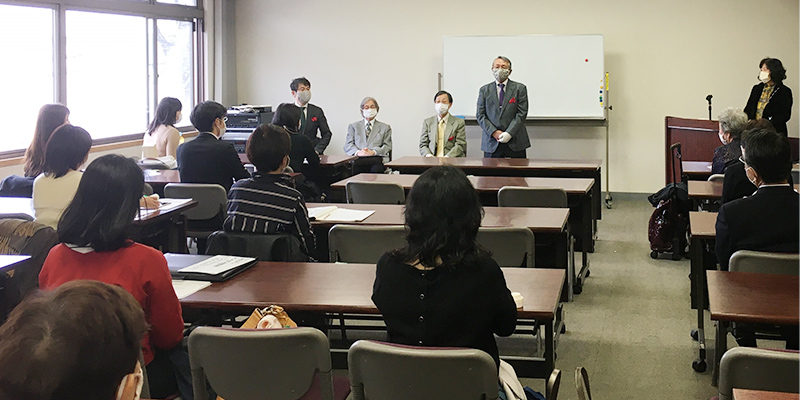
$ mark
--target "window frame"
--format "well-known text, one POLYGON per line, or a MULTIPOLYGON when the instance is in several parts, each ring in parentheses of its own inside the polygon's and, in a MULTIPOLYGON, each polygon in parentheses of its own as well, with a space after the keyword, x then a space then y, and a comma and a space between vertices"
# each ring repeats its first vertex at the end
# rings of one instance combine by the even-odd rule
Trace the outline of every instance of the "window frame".
MULTIPOLYGON (((159 3, 155 0, 140 1, 130 0, 42 0, 35 1, 19 0, 0 0, 0 5, 25 6, 51 9, 54 13, 54 67, 56 71, 54 84, 55 102, 67 105, 66 66, 66 11, 79 11, 123 15, 140 16, 148 19, 148 30, 152 26, 153 43, 148 43, 148 47, 155 45, 155 36, 158 20, 176 20, 192 22, 194 33, 194 65, 193 69, 194 83, 194 101, 198 103, 205 92, 205 80, 202 75, 204 62, 204 17, 203 0, 197 0, 197 5, 193 6, 159 3)), ((156 77, 158 73, 157 59, 153 59, 153 68, 147 68, 148 80, 153 79, 155 83, 154 90, 148 90, 148 120, 155 111, 154 106, 158 104, 158 90, 156 77)), ((93 146, 105 145, 130 141, 141 140, 144 134, 143 130, 138 132, 93 140, 93 146)), ((14 149, 0 152, 0 160, 24 156, 26 149, 14 149)), ((192 126, 178 128, 182 132, 190 132, 195 130, 192 126)), ((189 108, 195 105, 184 105, 189 108)))

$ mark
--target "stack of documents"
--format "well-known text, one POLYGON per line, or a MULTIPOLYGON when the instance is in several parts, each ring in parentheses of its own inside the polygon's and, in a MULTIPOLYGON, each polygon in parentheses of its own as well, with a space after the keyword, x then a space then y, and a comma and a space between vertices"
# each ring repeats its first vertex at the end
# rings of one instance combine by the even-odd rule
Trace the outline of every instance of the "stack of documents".
POLYGON ((308 208, 309 220, 325 221, 348 222, 360 222, 364 220, 374 213, 374 210, 361 210, 345 209, 334 206, 327 206, 321 207, 308 208))

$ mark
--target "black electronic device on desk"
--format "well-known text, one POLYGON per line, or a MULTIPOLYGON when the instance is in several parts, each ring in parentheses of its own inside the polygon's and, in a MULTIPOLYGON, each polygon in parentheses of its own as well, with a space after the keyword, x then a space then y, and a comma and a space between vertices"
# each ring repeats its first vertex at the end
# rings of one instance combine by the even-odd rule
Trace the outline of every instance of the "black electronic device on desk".
POLYGON ((243 105, 230 107, 227 112, 226 133, 222 136, 221 140, 232 142, 239 153, 244 153, 247 141, 250 135, 261 124, 271 123, 273 115, 272 107, 267 105, 259 105, 259 106, 243 104, 243 105))

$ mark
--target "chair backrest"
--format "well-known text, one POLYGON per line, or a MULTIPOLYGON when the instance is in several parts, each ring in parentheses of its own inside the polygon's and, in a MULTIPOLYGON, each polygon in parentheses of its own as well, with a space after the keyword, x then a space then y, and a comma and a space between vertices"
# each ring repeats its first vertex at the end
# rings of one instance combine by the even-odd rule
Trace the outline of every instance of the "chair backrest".
POLYGON ((11 175, 1 180, 0 183, 0 197, 21 197, 32 198, 33 183, 36 177, 27 177, 15 175, 11 175))
POLYGON ((567 195, 563 188, 545 187, 523 187, 507 186, 501 188, 498 192, 498 205, 501 207, 533 207, 556 208, 564 208, 568 207, 567 195))
POLYGON ((751 272, 775 274, 798 275, 800 271, 800 255, 788 253, 781 253, 761 252, 745 250, 738 250, 730 257, 729 267, 730 271, 743 272, 751 272))
POLYGON ((348 353, 348 364, 352 397, 356 400, 362 400, 366 398, 386 400, 429 399, 454 399, 473 400, 498 398, 498 371, 493 359, 485 352, 474 349, 437 349, 408 346, 402 346, 370 341, 359 340, 352 345, 348 353))
POLYGON ((406 230, 403 225, 385 226, 339 225, 334 225, 329 232, 328 238, 329 242, 330 262, 366 263, 375 264, 386 252, 405 245, 406 230))
POLYGON ((535 242, 533 233, 528 228, 522 227, 481 227, 478 232, 476 239, 479 244, 492 253, 492 258, 502 267, 535 267, 535 242))
POLYGON ((683 172, 682 160, 681 143, 679 142, 671 145, 670 149, 673 161, 672 164, 672 182, 676 183, 681 182, 686 182, 686 178, 683 172))
POLYGON ((579 400, 591 400, 592 398, 590 388, 588 373, 584 367, 576 367, 575 376, 575 380, 576 388, 579 400))
POLYGON ((8 214, 0 213, 0 219, 16 219, 28 221, 32 221, 35 219, 31 215, 23 213, 10 213, 8 214))
POLYGON ((231 255, 247 257, 255 257, 262 261, 308 261, 308 257, 302 252, 300 240, 292 234, 257 234, 217 231, 209 235, 206 254, 213 255, 231 255))
POLYGON ((228 400, 250 399, 294 400, 299 398, 310 389, 317 374, 323 399, 330 400, 334 399, 329 343, 327 337, 319 330, 312 328, 299 328, 256 330, 246 330, 205 327, 198 327, 189 335, 188 346, 195 399, 207 400, 206 379, 217 394, 228 400))
POLYGON ((800 170, 796 169, 792 169, 790 176, 792 180, 793 183, 796 184, 800 183, 800 170))
POLYGON ((164 189, 165 198, 192 198, 199 204, 183 213, 188 220, 207 220, 216 217, 221 213, 224 215, 227 203, 227 194, 224 188, 217 184, 168 183, 164 189))
POLYGON ((733 388, 768 391, 798 393, 798 375, 800 371, 800 359, 797 352, 743 347, 737 347, 727 351, 722 357, 720 365, 719 386, 719 400, 731 400, 733 388))
POLYGON ((712 182, 718 182, 722 183, 724 180, 724 174, 712 174, 712 175, 708 177, 707 181, 712 182))
POLYGON ((52 247, 58 243, 58 236, 53 228, 33 221, 10 219, 0 219, 0 254, 17 255, 31 255, 30 259, 24 261, 15 267, 13 275, 2 280, 0 285, 4 286, 0 293, 0 321, 4 320, 8 312, 14 307, 26 296, 33 291, 39 288, 38 276, 44 262, 52 247))
POLYGON ((348 203, 359 204, 405 204, 405 193, 403 187, 396 183, 380 182, 364 182, 348 181, 346 184, 346 195, 348 203))
POLYGON ((560 386, 561 375, 561 371, 558 369, 554 369, 551 374, 546 384, 546 396, 545 396, 547 400, 557 400, 557 398, 560 386))

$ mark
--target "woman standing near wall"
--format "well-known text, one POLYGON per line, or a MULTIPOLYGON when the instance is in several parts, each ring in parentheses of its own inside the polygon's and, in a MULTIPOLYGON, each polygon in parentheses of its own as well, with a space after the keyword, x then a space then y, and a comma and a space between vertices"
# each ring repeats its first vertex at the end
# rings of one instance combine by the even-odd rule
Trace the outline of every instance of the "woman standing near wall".
POLYGON ((786 76, 786 71, 779 59, 771 58, 764 58, 759 63, 760 71, 759 78, 761 82, 753 87, 744 111, 750 120, 762 118, 770 121, 777 132, 784 135, 788 135, 787 122, 791 116, 791 108, 793 104, 792 91, 782 83, 786 76))

